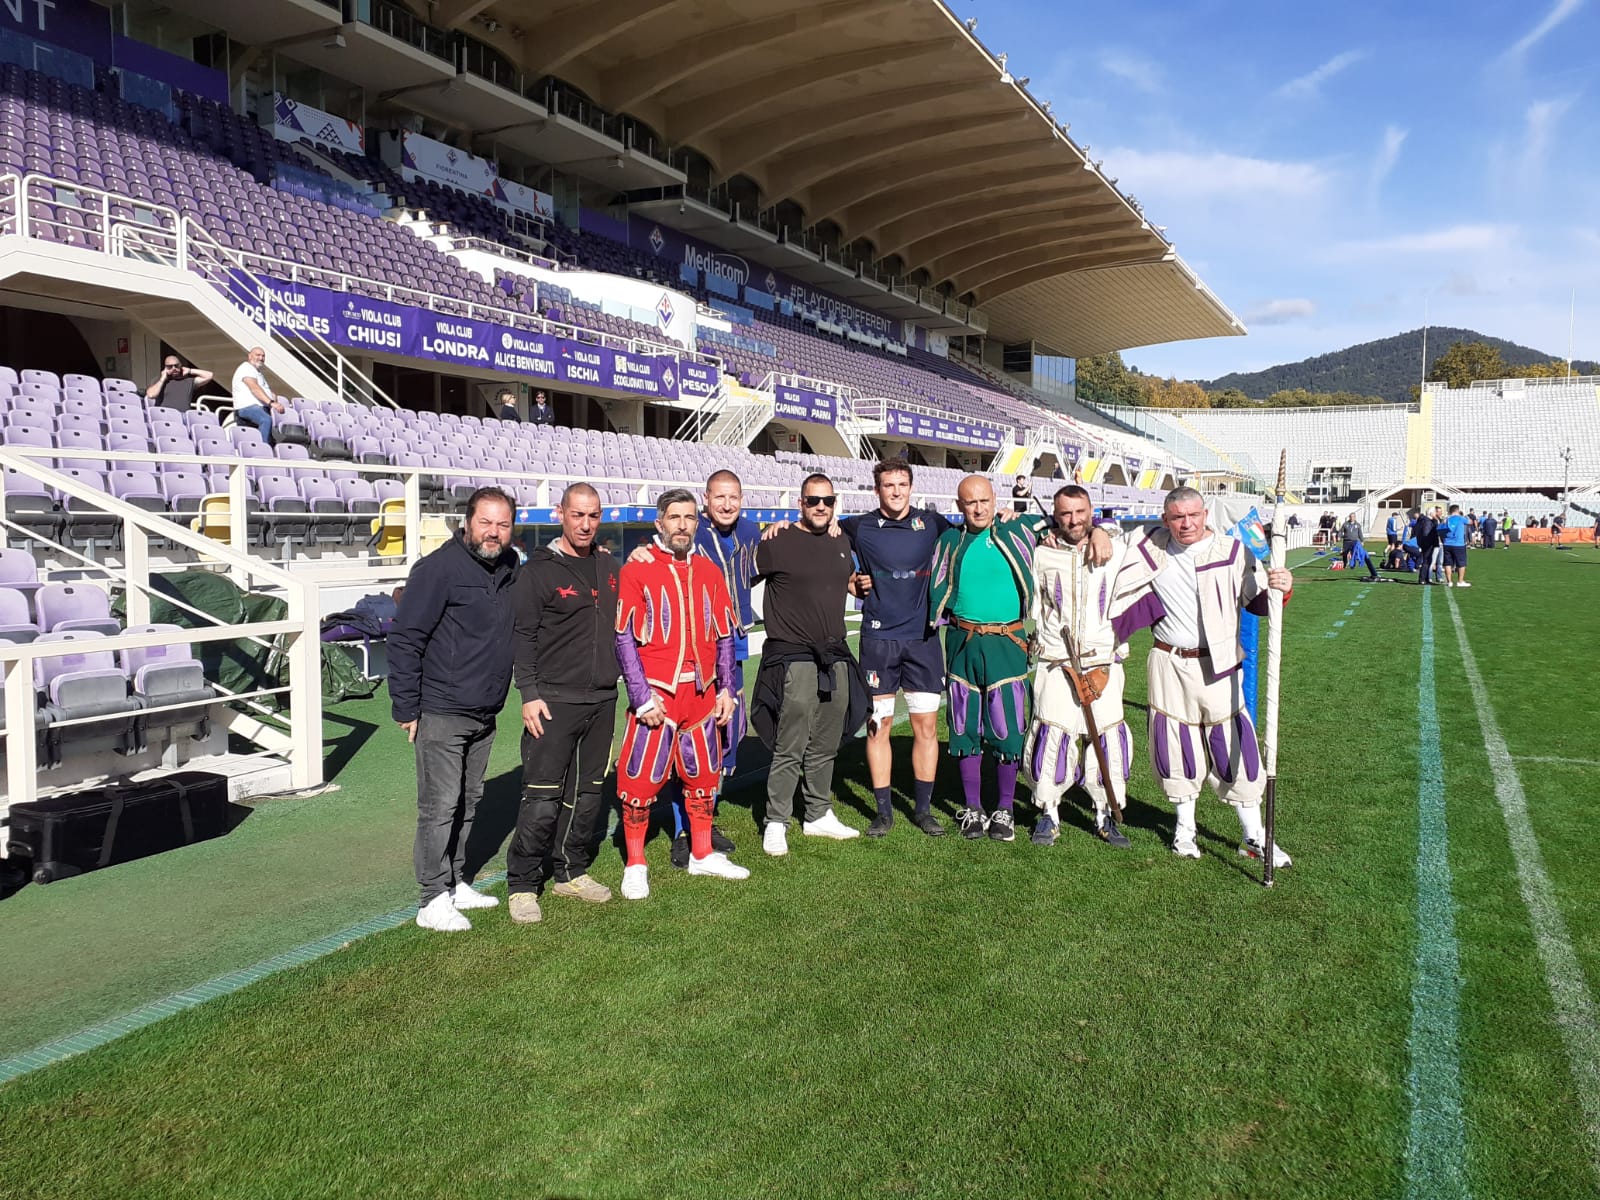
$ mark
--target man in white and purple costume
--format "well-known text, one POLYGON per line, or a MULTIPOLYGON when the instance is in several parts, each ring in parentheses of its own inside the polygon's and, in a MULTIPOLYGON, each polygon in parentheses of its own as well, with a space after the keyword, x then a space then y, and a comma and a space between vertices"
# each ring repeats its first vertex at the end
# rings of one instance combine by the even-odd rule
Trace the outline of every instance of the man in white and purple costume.
MULTIPOLYGON (((1195 806, 1204 783, 1211 782, 1220 799, 1236 808, 1242 831, 1241 856, 1262 858, 1265 836, 1260 809, 1266 776, 1241 680, 1240 614, 1243 609, 1265 616, 1268 588, 1290 594, 1293 576, 1285 569, 1266 570, 1239 539, 1211 530, 1204 498, 1191 487, 1171 490, 1163 502, 1162 528, 1136 534, 1114 582, 1111 612, 1115 636, 1119 643, 1141 628, 1151 627, 1155 642, 1147 658, 1150 754, 1157 781, 1177 812, 1173 852, 1188 859, 1202 857, 1196 839, 1195 806)), ((1276 866, 1289 867, 1290 857, 1274 846, 1276 866)))

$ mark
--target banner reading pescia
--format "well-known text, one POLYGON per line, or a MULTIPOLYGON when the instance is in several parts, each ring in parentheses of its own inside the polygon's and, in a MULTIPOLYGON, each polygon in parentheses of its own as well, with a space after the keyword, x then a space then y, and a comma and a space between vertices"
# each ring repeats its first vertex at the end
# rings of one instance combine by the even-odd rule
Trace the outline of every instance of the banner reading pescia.
POLYGON ((293 142, 305 138, 336 151, 360 155, 365 153, 365 136, 362 127, 355 123, 276 93, 275 106, 274 135, 278 140, 293 142))
POLYGON ((885 412, 886 433, 904 438, 988 450, 998 450, 1005 441, 1006 431, 1000 428, 950 419, 888 407, 885 412))
MULTIPOLYGON (((472 320, 301 284, 264 280, 271 304, 265 306, 252 280, 236 273, 227 292, 230 300, 260 324, 266 324, 265 307, 271 307, 271 325, 315 335, 340 346, 475 367, 571 385, 574 390, 600 389, 625 392, 653 399, 677 399, 680 394, 680 361, 673 356, 639 354, 479 320, 472 320)), ((683 395, 706 395, 715 387, 715 370, 701 363, 683 363, 693 380, 683 385, 683 395)))

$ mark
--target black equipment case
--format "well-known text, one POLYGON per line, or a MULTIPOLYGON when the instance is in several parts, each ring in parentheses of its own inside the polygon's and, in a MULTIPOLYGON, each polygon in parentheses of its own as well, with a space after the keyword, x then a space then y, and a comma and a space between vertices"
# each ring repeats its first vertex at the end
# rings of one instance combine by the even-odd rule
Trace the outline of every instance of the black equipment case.
POLYGON ((31 860, 34 882, 45 883, 221 836, 229 830, 228 778, 211 772, 187 771, 144 782, 122 782, 11 806, 9 814, 9 854, 31 860))

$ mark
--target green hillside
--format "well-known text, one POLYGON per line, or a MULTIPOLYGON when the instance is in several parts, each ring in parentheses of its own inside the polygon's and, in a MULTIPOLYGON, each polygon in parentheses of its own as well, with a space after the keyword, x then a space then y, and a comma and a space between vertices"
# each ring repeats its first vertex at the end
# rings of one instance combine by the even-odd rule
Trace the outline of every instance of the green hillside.
MULTIPOLYGON (((1380 396, 1392 401, 1405 401, 1421 377, 1423 352, 1421 328, 1326 354, 1249 373, 1232 373, 1201 384, 1208 392, 1236 388, 1252 398, 1263 399, 1280 390, 1301 388, 1315 392, 1347 392, 1380 396)), ((1559 356, 1466 329, 1434 327, 1427 330, 1427 356, 1431 363, 1454 342, 1481 342, 1496 348, 1509 365, 1516 366, 1547 362, 1559 356)), ((1575 368, 1588 374, 1593 368, 1592 364, 1576 363, 1575 368)))

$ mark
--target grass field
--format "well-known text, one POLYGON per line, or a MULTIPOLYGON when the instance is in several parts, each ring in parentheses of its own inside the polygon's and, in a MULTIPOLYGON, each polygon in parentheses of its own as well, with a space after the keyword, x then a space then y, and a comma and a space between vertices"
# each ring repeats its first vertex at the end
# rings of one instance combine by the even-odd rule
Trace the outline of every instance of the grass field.
MULTIPOLYGON (((1472 556, 1470 591, 1379 585, 1306 565, 1288 612, 1279 841, 1296 859, 1270 892, 1236 853, 1237 821, 1211 797, 1201 803, 1202 862, 1169 855, 1170 818, 1141 759, 1133 777, 1128 852, 1097 844, 1078 811, 1055 848, 927 839, 902 822, 887 841, 814 844, 796 835, 789 859, 766 860, 742 791, 723 810, 753 879, 740 886, 671 872, 662 839, 652 842, 653 897, 595 908, 549 899, 544 925, 513 928, 500 908, 477 916, 474 932, 446 938, 404 924, 0 1087, 0 1196, 738 1196, 1589 1197, 1600 1191, 1600 1038, 1591 997, 1600 971, 1599 867, 1588 823, 1600 786, 1590 651, 1600 633, 1600 553, 1521 548, 1472 556)), ((0 1055, 13 1054, 408 902, 412 770, 379 699, 330 713, 330 746, 344 790, 316 800, 265 802, 227 839, 76 880, 26 889, 0 904, 0 1055)), ((492 872, 516 794, 514 719, 508 714, 495 756, 479 857, 492 872)), ((858 746, 840 758, 840 815, 864 827, 871 800, 858 746)), ((1143 754, 1142 669, 1129 672, 1129 720, 1143 754)), ((615 885, 621 862, 608 845, 594 874, 615 885)), ((958 785, 944 770, 938 800, 948 813, 958 785)))

